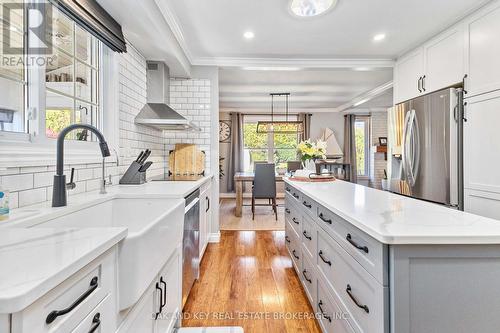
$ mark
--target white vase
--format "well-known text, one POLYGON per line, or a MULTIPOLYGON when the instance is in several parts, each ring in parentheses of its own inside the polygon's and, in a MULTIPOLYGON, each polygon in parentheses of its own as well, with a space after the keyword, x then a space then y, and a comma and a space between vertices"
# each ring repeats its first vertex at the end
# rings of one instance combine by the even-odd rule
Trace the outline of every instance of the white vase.
POLYGON ((311 173, 316 173, 316 165, 314 160, 310 159, 302 162, 303 168, 305 170, 313 172, 311 173))

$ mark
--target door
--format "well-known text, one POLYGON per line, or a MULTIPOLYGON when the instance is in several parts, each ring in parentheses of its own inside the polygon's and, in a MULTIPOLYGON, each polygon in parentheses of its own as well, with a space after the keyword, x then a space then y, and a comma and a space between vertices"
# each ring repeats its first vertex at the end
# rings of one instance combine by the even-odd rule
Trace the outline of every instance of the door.
POLYGON ((500 89, 500 63, 499 59, 500 51, 500 3, 495 4, 475 15, 468 21, 469 37, 468 72, 468 76, 466 88, 468 91, 468 96, 472 96, 500 89))
POLYGON ((395 104, 411 99, 422 94, 419 78, 423 77, 423 52, 421 47, 413 52, 402 58, 397 62, 395 69, 395 104))
POLYGON ((464 60, 465 50, 465 36, 462 24, 447 31, 443 34, 432 40, 424 46, 425 68, 425 77, 423 83, 423 89, 425 93, 436 91, 456 84, 462 82, 465 72, 464 60))
POLYGON ((406 113, 403 140, 403 154, 402 159, 404 179, 409 187, 409 195, 416 198, 443 204, 451 205, 450 179, 451 175, 455 175, 456 162, 451 160, 451 149, 456 150, 456 137, 453 136, 455 143, 450 140, 450 131, 456 132, 456 127, 450 107, 452 97, 450 93, 453 90, 445 90, 412 100, 410 110, 406 113))
POLYGON ((465 117, 467 120, 464 124, 464 187, 470 190, 483 191, 495 193, 500 193, 500 174, 499 170, 500 160, 500 92, 478 96, 467 100, 465 110, 465 117))

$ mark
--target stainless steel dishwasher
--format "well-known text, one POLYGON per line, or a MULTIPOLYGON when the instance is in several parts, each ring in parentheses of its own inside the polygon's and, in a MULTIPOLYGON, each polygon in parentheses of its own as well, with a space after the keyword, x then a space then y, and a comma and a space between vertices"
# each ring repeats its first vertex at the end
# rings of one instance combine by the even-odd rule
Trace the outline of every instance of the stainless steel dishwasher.
POLYGON ((188 296, 195 281, 199 276, 199 220, 200 216, 199 207, 199 198, 200 192, 199 189, 185 197, 185 212, 184 223, 183 246, 183 263, 182 286, 182 306, 184 307, 188 296))

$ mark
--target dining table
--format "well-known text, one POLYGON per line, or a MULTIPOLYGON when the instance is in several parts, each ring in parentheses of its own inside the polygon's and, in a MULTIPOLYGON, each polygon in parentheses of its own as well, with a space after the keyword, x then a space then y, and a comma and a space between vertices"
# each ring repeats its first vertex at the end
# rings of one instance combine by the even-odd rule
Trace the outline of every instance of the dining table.
MULTIPOLYGON (((253 182, 255 176, 255 172, 236 172, 234 176, 236 196, 236 200, 235 217, 242 217, 243 197, 243 184, 246 182, 253 182)), ((282 181, 285 175, 276 174, 275 179, 277 182, 282 181)))

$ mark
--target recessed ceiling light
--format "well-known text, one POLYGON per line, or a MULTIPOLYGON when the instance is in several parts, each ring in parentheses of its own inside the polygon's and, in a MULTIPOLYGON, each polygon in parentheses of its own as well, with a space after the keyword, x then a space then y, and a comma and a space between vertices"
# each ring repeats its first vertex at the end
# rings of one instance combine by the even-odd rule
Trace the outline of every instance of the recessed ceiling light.
POLYGON ((300 17, 311 17, 320 15, 325 13, 333 8, 336 4, 338 0, 290 0, 290 9, 293 14, 300 17))
POLYGON ((245 39, 253 39, 255 36, 255 34, 251 31, 246 31, 243 35, 245 39))
POLYGON ((377 42, 380 41, 384 40, 386 37, 386 35, 382 33, 380 34, 378 34, 373 37, 373 40, 377 42))

